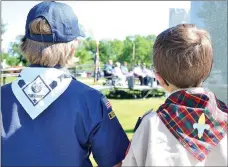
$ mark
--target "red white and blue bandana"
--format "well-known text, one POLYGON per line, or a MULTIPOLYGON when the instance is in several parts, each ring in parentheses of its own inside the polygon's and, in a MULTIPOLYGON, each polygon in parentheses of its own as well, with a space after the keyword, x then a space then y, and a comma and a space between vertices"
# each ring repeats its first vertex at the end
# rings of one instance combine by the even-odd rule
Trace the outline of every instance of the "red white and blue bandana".
POLYGON ((214 94, 208 90, 201 88, 192 88, 194 89, 180 90, 170 95, 165 102, 157 111, 159 117, 169 130, 186 149, 195 157, 199 160, 203 161, 211 150, 221 141, 226 134, 228 129, 227 122, 228 111, 228 107, 222 101, 218 100, 214 94))

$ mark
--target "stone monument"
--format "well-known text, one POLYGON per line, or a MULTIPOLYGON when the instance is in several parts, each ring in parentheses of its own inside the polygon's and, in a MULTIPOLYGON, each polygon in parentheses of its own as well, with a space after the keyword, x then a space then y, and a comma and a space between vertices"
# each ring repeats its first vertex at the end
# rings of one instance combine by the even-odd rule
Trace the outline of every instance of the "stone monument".
POLYGON ((189 22, 195 24, 197 27, 206 29, 211 35, 214 54, 214 63, 210 77, 205 81, 204 86, 214 91, 218 98, 219 98, 227 104, 228 104, 228 80, 227 82, 228 76, 228 70, 227 39, 227 1, 191 1, 191 8, 189 14, 190 18, 189 22))

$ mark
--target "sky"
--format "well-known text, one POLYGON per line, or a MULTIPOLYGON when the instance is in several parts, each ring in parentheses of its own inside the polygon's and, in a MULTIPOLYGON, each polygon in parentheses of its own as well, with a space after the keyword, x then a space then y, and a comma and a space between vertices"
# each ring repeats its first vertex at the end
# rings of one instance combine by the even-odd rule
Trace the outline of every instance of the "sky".
MULTIPOLYGON (((154 34, 156 35, 168 27, 169 23, 169 8, 181 8, 190 9, 190 1, 63 1, 72 7, 79 20, 79 23, 82 24, 86 31, 93 35, 97 40, 106 39, 118 39, 122 40, 129 35, 145 35, 154 34)), ((7 30, 2 36, 2 49, 7 50, 10 42, 14 41, 17 35, 24 35, 26 18, 29 11, 33 6, 37 4, 42 1, 2 1, 2 8, 1 12, 2 22, 7 24, 7 30)))

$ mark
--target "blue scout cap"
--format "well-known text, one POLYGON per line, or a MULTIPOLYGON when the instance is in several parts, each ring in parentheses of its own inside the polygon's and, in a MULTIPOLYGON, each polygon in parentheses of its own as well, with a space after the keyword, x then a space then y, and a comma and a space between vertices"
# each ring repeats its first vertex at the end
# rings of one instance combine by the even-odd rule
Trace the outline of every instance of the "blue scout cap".
POLYGON ((77 17, 73 11, 73 9, 68 5, 63 3, 52 1, 48 1, 46 2, 42 2, 33 7, 29 12, 27 17, 26 26, 26 30, 25 37, 32 40, 40 42, 59 43, 66 43, 76 39, 78 37, 85 37, 84 33, 80 30, 77 17), (52 34, 31 34, 30 31, 30 24, 33 20, 39 18, 43 18, 47 21, 51 28, 52 34))

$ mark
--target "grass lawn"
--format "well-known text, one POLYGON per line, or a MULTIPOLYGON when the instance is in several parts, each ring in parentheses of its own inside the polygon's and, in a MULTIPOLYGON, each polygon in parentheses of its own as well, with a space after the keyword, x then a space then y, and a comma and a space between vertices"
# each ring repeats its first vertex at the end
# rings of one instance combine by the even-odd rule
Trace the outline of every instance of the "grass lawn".
MULTIPOLYGON (((16 79, 18 77, 6 77, 6 84, 9 83, 10 83, 16 79)), ((3 78, 1 78, 1 87, 3 84, 3 78)))
POLYGON ((138 117, 142 116, 144 113, 153 108, 155 110, 164 102, 164 98, 150 98, 152 99, 138 100, 110 100, 113 109, 120 122, 128 136, 131 140, 133 133, 133 129, 137 121, 138 117))

